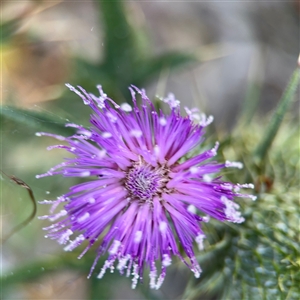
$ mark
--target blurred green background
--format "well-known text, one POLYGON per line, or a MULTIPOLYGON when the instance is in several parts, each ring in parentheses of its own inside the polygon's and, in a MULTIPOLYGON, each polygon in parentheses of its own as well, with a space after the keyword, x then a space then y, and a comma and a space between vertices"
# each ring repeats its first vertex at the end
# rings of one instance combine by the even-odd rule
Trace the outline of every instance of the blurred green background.
MULTIPOLYGON (((36 138, 35 131, 46 131, 66 135, 73 132, 63 124, 70 121, 88 126, 90 111, 77 96, 68 91, 63 84, 82 85, 86 90, 96 93, 96 85, 101 84, 108 95, 119 103, 131 100, 127 87, 131 84, 146 88, 149 97, 163 96, 170 92, 174 93, 184 106, 195 107, 215 116, 215 122, 208 130, 206 148, 217 140, 221 142, 219 158, 244 161, 245 169, 227 172, 226 177, 236 182, 255 182, 258 198, 256 203, 239 199, 246 222, 237 226, 212 221, 203 228, 207 234, 206 251, 197 255, 203 269, 202 277, 196 281, 184 265, 174 259, 162 288, 158 291, 149 290, 147 281, 133 292, 130 288, 130 280, 117 274, 106 274, 103 280, 86 279, 94 255, 92 250, 79 262, 76 257, 80 249, 66 254, 56 242, 46 239, 41 228, 47 226, 48 222, 35 219, 5 242, 1 248, 1 299, 298 299, 300 295, 299 260, 299 106, 297 86, 299 73, 294 73, 291 84, 284 94, 289 78, 295 69, 299 48, 299 2, 237 2, 111 1, 1 1, 1 8, 1 148, 1 168, 6 174, 17 176, 31 187, 37 200, 54 199, 80 180, 55 177, 36 180, 34 175, 45 172, 67 155, 60 150, 46 151, 46 147, 56 143, 51 138, 36 138)), ((1 231, 3 238, 32 212, 32 204, 25 189, 17 185, 3 174, 0 181, 1 195, 1 231)), ((48 208, 39 204, 37 216, 47 214, 48 208)))

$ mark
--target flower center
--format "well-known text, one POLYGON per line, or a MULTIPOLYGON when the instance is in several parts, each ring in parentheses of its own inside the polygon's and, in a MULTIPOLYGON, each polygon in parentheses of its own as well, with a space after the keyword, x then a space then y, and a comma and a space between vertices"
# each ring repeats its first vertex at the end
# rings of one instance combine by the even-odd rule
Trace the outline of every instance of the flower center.
POLYGON ((143 166, 135 166, 128 171, 126 180, 125 185, 128 191, 133 198, 137 198, 144 201, 150 200, 159 192, 162 185, 163 180, 162 175, 163 175, 160 169, 155 169, 150 166, 143 166))

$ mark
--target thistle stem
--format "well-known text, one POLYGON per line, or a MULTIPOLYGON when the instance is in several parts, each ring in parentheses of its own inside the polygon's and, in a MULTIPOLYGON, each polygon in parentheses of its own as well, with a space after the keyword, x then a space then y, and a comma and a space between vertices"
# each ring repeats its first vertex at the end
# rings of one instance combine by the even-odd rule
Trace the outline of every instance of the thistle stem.
POLYGON ((284 116, 291 104, 297 89, 299 81, 300 75, 299 65, 298 67, 294 72, 282 97, 277 107, 275 112, 272 117, 268 127, 265 132, 265 134, 256 149, 254 153, 255 157, 260 163, 264 159, 268 151, 271 146, 280 126, 284 116))

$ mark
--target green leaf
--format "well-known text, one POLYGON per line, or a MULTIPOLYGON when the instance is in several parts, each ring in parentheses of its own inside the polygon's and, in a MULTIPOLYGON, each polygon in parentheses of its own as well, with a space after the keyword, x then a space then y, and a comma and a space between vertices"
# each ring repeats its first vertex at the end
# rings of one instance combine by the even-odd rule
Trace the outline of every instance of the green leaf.
POLYGON ((99 0, 103 21, 105 35, 104 44, 105 54, 104 61, 104 65, 109 66, 107 69, 108 72, 117 74, 120 72, 130 71, 131 66, 132 68, 132 63, 135 58, 137 54, 135 50, 135 45, 133 31, 132 27, 128 23, 124 9, 124 5, 123 1, 103 1, 99 0))
POLYGON ((8 106, 0 106, 0 114, 1 118, 7 119, 21 124, 27 126, 31 127, 38 131, 43 130, 48 130, 57 134, 61 134, 68 135, 74 134, 74 129, 69 127, 65 127, 65 123, 61 122, 59 119, 53 118, 53 116, 45 113, 37 112, 39 111, 21 109, 16 107, 8 106))
POLYGON ((88 89, 92 85, 101 84, 106 93, 116 101, 120 103, 130 99, 130 94, 127 87, 132 84, 142 87, 148 82, 159 76, 163 68, 174 69, 189 63, 198 61, 195 56, 177 52, 172 52, 156 57, 152 57, 146 32, 143 27, 135 27, 133 22, 129 22, 130 15, 126 10, 126 4, 122 1, 104 1, 98 0, 99 10, 102 16, 101 21, 104 28, 104 40, 103 44, 104 50, 104 58, 102 63, 94 65, 79 59, 77 61, 77 70, 74 74, 74 81, 88 89))

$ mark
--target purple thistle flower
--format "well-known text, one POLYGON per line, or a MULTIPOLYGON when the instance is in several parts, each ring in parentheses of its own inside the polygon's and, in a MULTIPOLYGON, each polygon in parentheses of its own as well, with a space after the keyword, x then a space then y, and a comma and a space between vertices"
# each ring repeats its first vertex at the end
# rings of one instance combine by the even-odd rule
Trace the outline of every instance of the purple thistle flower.
POLYGON ((187 116, 181 116, 179 102, 172 94, 162 100, 169 105, 171 111, 168 115, 156 110, 144 91, 133 86, 129 88, 133 98, 133 108, 126 103, 119 106, 104 94, 99 85, 100 97, 87 93, 81 86, 76 89, 67 83, 68 88, 80 96, 85 104, 90 106, 94 112, 90 121, 92 125, 90 129, 74 124, 65 125, 76 128, 77 134, 67 137, 41 132, 36 135, 50 136, 65 142, 65 144, 52 146, 47 149, 61 148, 73 153, 76 157, 68 159, 36 178, 60 174, 66 177, 87 177, 88 181, 71 187, 69 192, 53 201, 45 200, 40 203, 51 204, 50 214, 39 218, 53 221, 63 219, 44 229, 48 231, 47 237, 58 240, 59 244, 65 244, 65 251, 71 251, 85 241, 90 242, 79 258, 81 258, 101 236, 101 243, 98 247, 96 258, 90 272, 90 277, 100 256, 108 251, 108 257, 97 278, 102 278, 107 269, 114 270, 115 266, 121 274, 132 275, 132 288, 136 287, 138 280, 142 278, 145 265, 150 268, 150 287, 158 289, 161 285, 166 274, 166 269, 171 263, 172 256, 178 256, 199 278, 201 270, 194 253, 194 241, 202 249, 205 236, 201 228, 201 221, 207 222, 210 216, 218 220, 239 223, 244 221, 235 202, 233 197, 248 197, 254 200, 255 196, 238 193, 241 188, 253 188, 252 184, 241 185, 223 181, 214 174, 227 167, 242 167, 241 163, 227 161, 221 164, 213 161, 206 162, 217 154, 218 143, 210 149, 185 160, 185 156, 202 143, 205 126, 212 122, 212 117, 207 118, 195 109, 190 110, 186 108, 187 116), (187 258, 181 255, 176 240, 177 235, 187 258), (60 203, 65 203, 64 209, 57 213, 53 213, 60 203), (140 94, 143 105, 137 106, 136 93, 140 94), (156 265, 160 261, 161 269, 159 277, 156 265))

